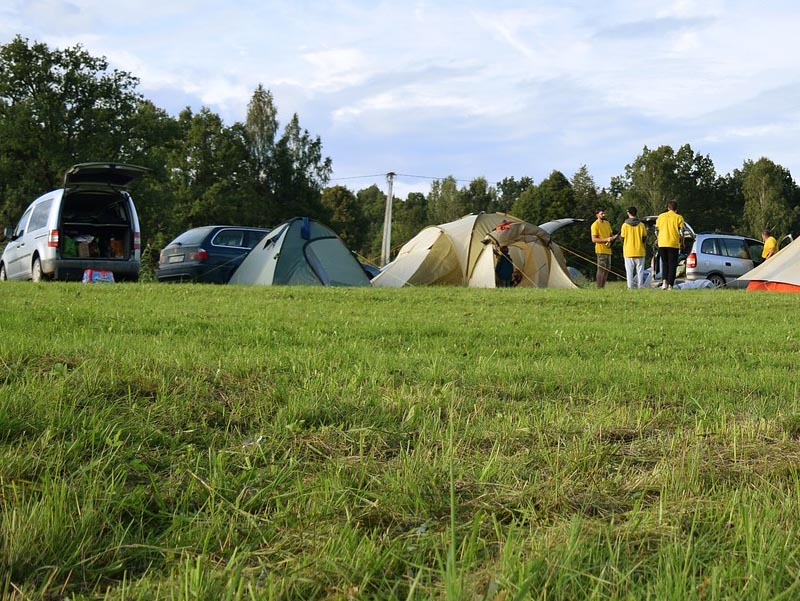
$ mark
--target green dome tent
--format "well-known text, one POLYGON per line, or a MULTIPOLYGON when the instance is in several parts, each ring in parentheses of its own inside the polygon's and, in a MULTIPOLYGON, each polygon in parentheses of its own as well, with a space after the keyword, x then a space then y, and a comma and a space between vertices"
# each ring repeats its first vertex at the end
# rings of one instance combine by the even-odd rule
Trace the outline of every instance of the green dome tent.
POLYGON ((297 217, 277 226, 257 245, 252 249, 230 279, 230 284, 257 285, 319 285, 342 286, 369 286, 370 282, 366 273, 342 240, 327 226, 305 217, 297 217))

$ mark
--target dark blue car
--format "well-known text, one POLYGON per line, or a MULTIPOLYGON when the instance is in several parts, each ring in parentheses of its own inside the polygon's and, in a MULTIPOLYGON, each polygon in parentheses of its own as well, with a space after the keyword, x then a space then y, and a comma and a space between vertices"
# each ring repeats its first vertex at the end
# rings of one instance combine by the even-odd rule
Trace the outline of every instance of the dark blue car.
POLYGON ((157 277, 159 282, 180 281, 202 282, 225 284, 250 251, 270 230, 265 228, 259 228, 217 225, 194 228, 183 233, 172 241, 161 251, 157 277))

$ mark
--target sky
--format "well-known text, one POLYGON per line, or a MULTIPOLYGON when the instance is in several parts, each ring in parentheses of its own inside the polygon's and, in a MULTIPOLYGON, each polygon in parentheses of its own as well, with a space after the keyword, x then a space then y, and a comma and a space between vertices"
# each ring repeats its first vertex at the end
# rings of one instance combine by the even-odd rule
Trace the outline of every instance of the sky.
POLYGON ((0 0, 0 43, 9 43, 16 34, 57 49, 81 44, 92 56, 105 56, 111 65, 140 78, 139 92, 175 117, 186 106, 196 112, 205 106, 220 115, 228 126, 245 119, 248 102, 259 83, 272 92, 282 125, 297 112, 301 126, 322 140, 324 154, 333 160, 332 182, 357 190, 375 184, 387 191, 386 173, 395 172, 393 193, 402 199, 411 191, 429 192, 431 180, 454 176, 462 187, 479 176, 493 184, 507 177, 531 177, 537 183, 557 169, 569 178, 584 164, 601 189, 648 147, 691 145, 694 152, 711 157, 720 176, 765 156, 800 176, 800 7, 795 0, 670 0, 652 1, 592 0, 283 0, 0 0))

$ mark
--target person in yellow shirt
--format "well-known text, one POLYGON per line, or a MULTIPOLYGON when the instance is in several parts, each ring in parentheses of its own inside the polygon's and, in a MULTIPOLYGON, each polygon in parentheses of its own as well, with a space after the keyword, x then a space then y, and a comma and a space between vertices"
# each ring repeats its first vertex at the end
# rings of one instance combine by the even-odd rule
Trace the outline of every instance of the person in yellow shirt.
POLYGON ((762 259, 766 260, 774 255, 777 251, 777 243, 776 239, 772 236, 770 230, 764 229, 762 232, 762 240, 764 241, 764 245, 762 253, 762 259))
POLYGON ((619 236, 623 239, 623 254, 626 272, 627 285, 628 289, 643 288, 645 256, 646 252, 645 241, 647 234, 646 226, 637 218, 637 209, 634 205, 627 209, 628 217, 621 227, 619 236))
POLYGON ((681 246, 685 223, 683 217, 677 213, 678 205, 677 201, 671 200, 666 205, 666 211, 660 214, 657 218, 655 226, 657 233, 658 252, 662 276, 662 289, 673 289, 677 269, 679 250, 681 246))
POLYGON ((612 233, 612 229, 610 224, 606 219, 605 211, 601 208, 597 208, 595 214, 597 218, 591 227, 591 239, 595 246, 595 251, 597 259, 597 269, 596 282, 598 288, 604 288, 611 268, 611 257, 612 255, 611 244, 619 236, 612 233))

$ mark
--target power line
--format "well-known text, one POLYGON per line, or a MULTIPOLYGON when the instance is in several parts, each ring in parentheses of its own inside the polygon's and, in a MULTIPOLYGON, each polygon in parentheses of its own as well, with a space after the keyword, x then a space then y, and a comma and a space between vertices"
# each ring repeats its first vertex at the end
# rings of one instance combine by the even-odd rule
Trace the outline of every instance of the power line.
POLYGON ((357 176, 350 176, 346 177, 330 178, 330 181, 337 181, 357 179, 362 179, 380 177, 384 177, 386 176, 385 172, 380 174, 365 175, 357 176))
MULTIPOLYGON (((469 183, 478 178, 468 179, 457 178, 450 176, 443 177, 420 175, 399 173, 395 173, 395 177, 407 177, 412 178, 442 181, 446 179, 451 179, 456 182, 463 183, 469 183)), ((332 178, 328 181, 336 181, 385 177, 387 173, 380 173, 382 174, 377 174, 332 178)), ((491 182, 487 180, 487 184, 498 186, 500 182, 491 182)))

